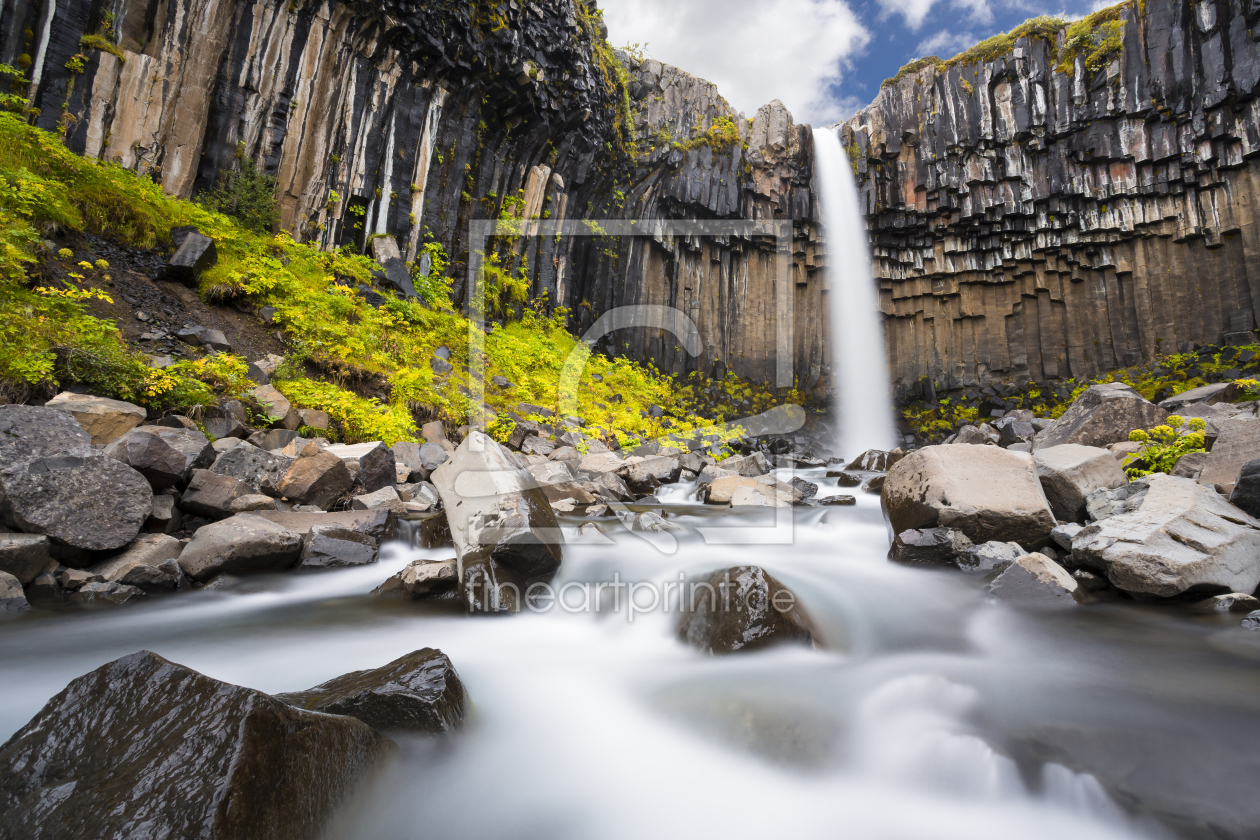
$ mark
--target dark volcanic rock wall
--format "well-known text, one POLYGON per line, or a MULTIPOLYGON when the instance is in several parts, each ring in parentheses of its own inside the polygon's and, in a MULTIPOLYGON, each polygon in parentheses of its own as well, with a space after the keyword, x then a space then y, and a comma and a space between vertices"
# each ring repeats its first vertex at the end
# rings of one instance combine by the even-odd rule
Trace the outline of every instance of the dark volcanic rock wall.
POLYGON ((1194 342, 1218 342, 1227 333, 1254 329, 1260 310, 1260 233, 1254 208, 1260 185, 1260 104, 1256 97, 1260 60, 1252 28, 1260 17, 1260 4, 1226 0, 1148 0, 1124 10, 1123 54, 1093 75, 1078 58, 1071 75, 1053 69, 1061 40, 1020 39, 1010 53, 990 61, 923 69, 882 90, 874 103, 847 122, 842 131, 859 171, 861 201, 870 221, 893 377, 902 394, 921 391, 927 379, 938 389, 967 386, 1002 377, 1054 378, 1086 375, 1135 363, 1194 342))
MULTIPOLYGON (((410 260, 430 235, 452 255, 458 300, 465 300, 469 221, 497 217, 507 196, 523 196, 525 218, 790 219, 796 223, 789 299, 795 314, 787 320, 798 383, 812 389, 828 386, 819 285, 811 279, 817 245, 809 187, 809 134, 776 102, 748 121, 733 112, 712 86, 652 61, 634 68, 630 102, 642 140, 637 149, 618 135, 619 108, 592 0, 475 0, 392 0, 374 4, 316 0, 0 0, 0 60, 28 67, 41 127, 67 125, 70 148, 148 174, 172 194, 191 198, 244 156, 253 158, 278 179, 284 228, 328 247, 364 242, 371 233, 392 233, 410 260), (685 152, 660 141, 661 131, 691 141, 723 116, 737 121, 740 141, 721 149, 703 143, 685 152), (105 34, 121 54, 80 46, 82 35, 105 34), (88 58, 84 72, 74 75, 65 66, 80 51, 88 58)), ((778 344, 773 241, 658 235, 617 242, 587 238, 538 237, 522 252, 537 294, 570 308, 579 331, 616 305, 639 303, 676 304, 697 321, 705 341, 700 357, 688 357, 668 335, 644 330, 621 332, 609 346, 672 370, 733 371, 769 381, 778 344)))

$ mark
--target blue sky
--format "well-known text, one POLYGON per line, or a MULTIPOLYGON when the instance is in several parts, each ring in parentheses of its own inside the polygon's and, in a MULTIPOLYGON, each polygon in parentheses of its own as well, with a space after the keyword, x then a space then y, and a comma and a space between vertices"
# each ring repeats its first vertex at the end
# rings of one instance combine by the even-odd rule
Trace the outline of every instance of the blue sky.
POLYGON ((1040 14, 1059 14, 1074 19, 1111 3, 1088 0, 780 0, 600 0, 614 45, 647 42, 649 55, 718 84, 724 95, 736 108, 751 116, 759 106, 776 98, 784 102, 798 121, 821 125, 842 119, 874 98, 881 82, 913 58, 934 53, 946 59, 975 43, 1040 14))

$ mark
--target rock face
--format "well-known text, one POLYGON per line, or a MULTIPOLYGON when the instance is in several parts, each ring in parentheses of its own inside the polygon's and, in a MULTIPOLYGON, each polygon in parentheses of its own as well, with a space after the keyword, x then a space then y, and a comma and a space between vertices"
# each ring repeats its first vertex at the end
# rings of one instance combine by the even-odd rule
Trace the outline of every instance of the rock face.
POLYGON ((87 449, 76 449, 62 454, 42 457, 0 471, 0 521, 27 533, 44 534, 59 544, 86 550, 115 550, 132 541, 140 531, 152 509, 152 490, 142 475, 124 464, 87 449))
POLYGON ((71 682, 0 749, 0 821, 7 835, 32 838, 107 837, 257 838, 263 826, 268 838, 300 840, 319 835, 334 810, 394 747, 390 740, 357 719, 303 712, 257 691, 222 683, 145 651, 119 659, 71 682))
POLYGON ((786 642, 809 643, 814 639, 808 617, 796 601, 793 593, 759 567, 743 566, 717 571, 703 583, 689 584, 682 595, 682 614, 678 627, 678 638, 708 653, 725 654, 786 642))
POLYGON ((1109 383, 1091 386, 1077 398, 1059 420, 1053 426, 1038 434, 1035 439, 1035 448, 1041 449, 1071 444, 1093 447, 1101 447, 1127 440, 1134 429, 1147 429, 1160 424, 1168 417, 1168 412, 1144 399, 1132 388, 1121 383, 1109 383))
POLYGON ((379 668, 349 673, 305 691, 277 695, 276 698, 301 709, 356 718, 379 730, 439 734, 455 730, 463 721, 466 703, 465 690, 448 657, 440 651, 425 647, 379 668))
POLYGON ((234 574, 281 571, 291 568, 298 562, 302 549, 302 536, 263 518, 249 514, 239 514, 230 518, 199 529, 179 557, 179 564, 185 573, 197 581, 204 582, 219 574, 234 574))
POLYGON ((1003 376, 1084 377, 1131 365, 1194 342, 1219 344, 1226 333, 1253 329, 1260 314, 1254 254, 1259 235, 1251 206, 1232 197, 1253 192, 1260 139, 1251 111, 1260 70, 1252 9, 1238 2, 1194 7, 1162 0, 1122 7, 1122 49, 1092 71, 1078 53, 1064 69, 1063 35, 1021 38, 989 59, 925 66, 882 88, 872 104, 847 121, 841 135, 856 163, 861 205, 870 223, 875 271, 881 290, 894 384, 903 393, 916 392, 928 379, 937 389, 979 385, 1003 376))
POLYGON ((1124 510, 1084 529, 1072 539, 1072 559, 1077 565, 1103 573, 1116 588, 1137 596, 1171 597, 1196 587, 1216 587, 1232 592, 1253 592, 1260 583, 1260 523, 1226 501, 1214 491, 1187 479, 1157 474, 1145 480, 1148 490, 1139 498, 1130 498, 1124 510))
POLYGON ((1061 521, 1084 522, 1087 513, 1086 498, 1096 490, 1120 488, 1129 482, 1119 463, 1111 453, 1104 449, 1073 444, 1062 445, 1038 449, 1034 455, 1036 470, 1047 499, 1056 518, 1061 521))
POLYGON ((216 454, 205 435, 196 431, 154 426, 134 429, 105 447, 105 454, 131 467, 141 473, 156 491, 187 483, 194 469, 202 469, 214 464, 216 454))
POLYGON ((112 442, 145 420, 147 412, 142 408, 131 403, 94 396, 63 392, 48 402, 47 407, 67 410, 92 437, 92 443, 100 445, 112 442))
POLYGON ((563 540, 552 509, 528 472, 517 465, 513 455, 488 436, 474 430, 462 442, 452 458, 433 472, 432 481, 441 497, 460 560, 462 579, 466 555, 484 549, 496 564, 505 567, 524 580, 549 576, 557 570, 561 561, 563 540))
POLYGON ((885 510, 896 534, 911 529, 942 527, 960 530, 973 542, 1012 541, 1031 549, 1046 544, 1056 523, 1029 455, 987 446, 932 446, 910 453, 890 470, 882 494, 885 510))

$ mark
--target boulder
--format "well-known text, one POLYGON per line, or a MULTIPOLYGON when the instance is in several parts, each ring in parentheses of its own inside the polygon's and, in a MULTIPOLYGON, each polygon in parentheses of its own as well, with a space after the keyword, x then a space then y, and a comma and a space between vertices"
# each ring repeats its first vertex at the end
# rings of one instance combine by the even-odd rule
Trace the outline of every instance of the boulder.
POLYGON ((144 531, 150 533, 172 534, 178 532, 183 527, 183 518, 174 495, 160 494, 153 497, 151 511, 144 525, 144 531))
POLYGON ((326 431, 330 428, 331 422, 330 415, 326 412, 321 410, 307 409, 298 409, 297 413, 302 427, 326 431))
POLYGON ((1102 489, 1091 493, 1086 500, 1087 515, 1090 521, 1096 522, 1117 514, 1136 510, 1149 487, 1147 479, 1136 479, 1128 484, 1111 490, 1102 489))
POLYGON ((171 232, 176 244, 176 251, 163 267, 160 273, 162 279, 181 283, 191 288, 196 288, 201 275, 217 263, 217 251, 213 240, 203 235, 194 228, 187 227, 171 232))
POLYGON ((403 441, 394 444, 391 448, 394 456, 399 483, 406 483, 410 481, 424 481, 428 479, 430 471, 424 468, 420 452, 421 444, 403 441), (407 477, 403 477, 404 469, 407 473, 407 477))
POLYGON ((1254 631, 1260 630, 1260 610, 1248 614, 1241 622, 1241 628, 1254 631))
POLYGON ((910 529, 897 534, 888 553, 888 560, 908 565, 954 566, 960 555, 972 547, 972 542, 960 531, 948 528, 927 528, 925 529, 910 529))
POLYGON ((441 508, 440 497, 432 484, 426 481, 422 481, 410 484, 400 485, 397 489, 399 497, 405 502, 410 502, 414 504, 427 506, 431 510, 435 511, 441 508))
POLYGON ((143 598, 145 593, 138 587, 115 582, 101 581, 92 581, 68 593, 67 600, 78 605, 90 607, 114 607, 143 598))
POLYGON ((989 436, 974 425, 967 424, 960 427, 957 433, 948 441, 949 445, 987 445, 991 443, 989 436))
POLYGON ((18 580, 21 586, 26 586, 48 567, 51 558, 49 554, 50 542, 47 536, 31 534, 9 533, 0 533, 0 571, 12 576, 18 580))
POLYGON ((281 495, 298 504, 316 506, 327 510, 350 493, 353 485, 353 476, 343 460, 333 453, 324 451, 311 454, 305 454, 294 461, 280 482, 279 488, 281 495))
POLYGON ((370 510, 382 507, 401 504, 402 501, 395 487, 391 485, 371 493, 354 496, 351 505, 352 510, 370 510))
POLYGON ((0 571, 0 614, 23 612, 30 608, 26 598, 22 583, 13 575, 4 571, 0 571))
POLYGON ((1189 405, 1196 404, 1214 405, 1220 403, 1231 403, 1243 395, 1243 388, 1232 382, 1223 382, 1203 386, 1189 390, 1160 402, 1158 406, 1173 414, 1178 414, 1189 405))
POLYGON ((185 484, 195 470, 209 467, 215 462, 216 454, 208 439, 201 432, 157 426, 135 428, 111 443, 105 448, 105 454, 135 469, 147 479, 154 490, 159 491, 185 484))
POLYGON ((1078 523, 1063 523, 1052 530, 1051 535, 1052 541, 1063 550, 1070 553, 1072 549, 1072 541, 1078 533, 1082 530, 1084 526, 1078 523))
POLYGON ((835 495, 829 496, 819 500, 818 504, 824 506, 856 506, 856 497, 847 495, 835 495))
POLYGON ((174 335, 181 341, 192 346, 219 352, 229 352, 231 347, 224 334, 220 331, 201 326, 195 326, 181 329, 174 335))
POLYGON ((790 487, 784 486, 768 486, 755 480, 749 485, 743 485, 735 488, 731 495, 731 507, 791 507, 794 502, 794 495, 790 487))
POLYGON ((208 438, 216 440, 236 438, 243 439, 249 436, 249 431, 245 423, 239 418, 216 406, 204 408, 202 415, 202 425, 208 438))
POLYGON ((297 431, 282 428, 258 431, 252 434, 246 441, 254 446, 265 451, 278 451, 283 450, 295 441, 301 439, 297 431))
POLYGON ((288 472, 295 463, 295 459, 271 453, 260 449, 248 443, 242 443, 227 452, 220 454, 210 469, 216 474, 234 478, 270 496, 278 497, 282 495, 282 487, 288 472))
POLYGON ((596 476, 612 472, 618 472, 626 463, 614 453, 607 452, 586 455, 578 461, 577 470, 596 476))
POLYGON ((1260 522, 1228 503, 1213 490, 1186 479, 1156 473, 1143 481, 1145 492, 1130 497, 1120 511, 1082 530, 1072 541, 1074 564, 1104 574, 1115 588, 1139 597, 1173 597, 1196 587, 1218 587, 1228 591, 1253 592, 1260 583, 1260 522))
POLYGON ((649 494, 663 484, 677 482, 681 469, 681 465, 677 457, 654 456, 622 466, 617 472, 632 492, 640 494, 649 494))
POLYGON ((1004 417, 1004 421, 999 423, 997 427, 999 437, 998 445, 1005 448, 1018 444, 1031 443, 1035 437, 1036 431, 1031 423, 1017 420, 1006 421, 1004 417))
POLYGON ((252 390, 253 396, 269 417, 273 418, 271 427, 290 430, 298 430, 301 426, 301 418, 293 408, 291 402, 272 385, 262 385, 252 390))
POLYGON ((1245 462, 1240 469, 1233 489, 1230 495, 1230 502, 1237 507, 1254 517, 1260 518, 1260 459, 1245 462))
POLYGON ((4 468, 18 463, 83 447, 91 447, 93 439, 69 411, 52 408, 18 405, 0 405, 0 468, 4 468))
POLYGON ((362 532, 336 525, 316 525, 303 537, 299 567, 327 569, 367 565, 377 562, 379 553, 379 544, 376 538, 362 532))
POLYGON ((958 567, 965 572, 986 574, 990 572, 1003 570, 1020 557, 1028 553, 1016 543, 992 541, 969 547, 959 554, 956 560, 958 567))
POLYGON ((608 472, 599 475, 584 485, 596 495, 607 502, 633 502, 635 495, 615 472, 608 472))
POLYGON ((199 529, 179 557, 179 564, 187 575, 197 581, 204 582, 219 574, 234 574, 283 571, 293 567, 300 558, 303 541, 301 535, 254 514, 238 514, 225 520, 199 529))
POLYGON ((930 446, 911 453, 892 468, 883 487, 883 503, 894 532, 935 527, 954 528, 963 531, 972 542, 1013 541, 1027 547, 1038 547, 1048 541, 1051 529, 1057 524, 1047 502, 1030 455, 993 447, 930 446))
POLYGON ((548 438, 535 435, 526 438, 522 443, 520 449, 523 454, 530 454, 539 455, 544 457, 549 456, 557 450, 557 444, 548 438))
POLYGON ((1073 605, 1082 600, 1084 594, 1077 580, 1062 567, 1041 553, 1025 554, 1015 559, 990 585, 991 592, 1002 600, 1031 605, 1046 606, 1073 605))
POLYGON ((232 500, 230 504, 230 510, 232 514, 270 510, 277 510, 276 500, 263 494, 251 493, 251 494, 238 497, 232 500))
POLYGON ((1175 476, 1197 480, 1206 464, 1209 456, 1208 452, 1191 452, 1180 457, 1177 461, 1171 474, 1175 476))
POLYGON ((1131 431, 1138 429, 1149 429, 1162 423, 1170 413, 1143 398, 1131 387, 1122 383, 1109 383, 1090 386, 1076 399, 1055 425, 1036 435, 1034 450, 1067 444, 1076 444, 1093 447, 1105 447, 1109 444, 1127 440, 1131 431))
POLYGON ((1249 613, 1260 609, 1260 599, 1250 594, 1234 592, 1215 596, 1196 603, 1191 607, 1193 612, 1204 614, 1249 613))
POLYGON ((143 534, 122 554, 92 566, 89 571, 109 582, 133 586, 147 592, 180 589, 185 579, 177 561, 182 549, 181 541, 167 535, 143 534))
POLYGON ((448 657, 440 651, 424 647, 379 668, 345 674, 306 691, 275 695, 277 699, 301 709, 357 718, 377 730, 438 734, 454 731, 463 723, 466 704, 465 690, 448 657))
POLYGON ((529 583, 512 568, 501 563, 494 557, 490 547, 480 547, 463 554, 458 561, 458 578, 457 597, 468 613, 491 613, 496 614, 520 612, 529 583))
POLYGON ((25 533, 44 534, 59 544, 85 550, 106 551, 121 548, 136 537, 151 511, 153 492, 144 477, 130 467, 88 449, 79 448, 63 454, 42 457, 0 470, 0 522, 25 533))
POLYGON ((422 559, 414 561, 373 591, 373 595, 386 596, 403 596, 415 599, 437 597, 454 594, 459 580, 458 561, 453 558, 446 561, 437 561, 422 559))
POLYGON ((354 530, 373 537, 382 543, 397 537, 398 523, 393 512, 385 508, 372 511, 344 511, 329 513, 321 512, 277 511, 258 512, 252 515, 264 519, 303 536, 320 526, 337 526, 354 530))
POLYGON ((800 477, 795 477, 788 483, 792 488, 799 493, 799 500, 805 500, 814 498, 817 494, 819 486, 800 477))
POLYGON ((1120 465, 1107 449, 1071 444, 1038 448, 1033 456, 1038 477, 1047 500, 1056 518, 1062 521, 1084 522, 1087 515, 1086 498, 1099 489, 1114 489, 1128 484, 1128 479, 1120 465))
POLYGON ((46 408, 63 409, 71 414, 89 434, 93 444, 102 445, 107 444, 122 436, 145 420, 148 412, 143 408, 127 402, 100 397, 66 392, 62 392, 46 403, 46 408))
POLYGON ((254 495, 256 491, 249 485, 230 476, 221 475, 208 470, 196 470, 178 505, 185 512, 211 519, 224 519, 234 514, 233 503, 238 499, 254 495))
POLYGON ((812 643, 813 635, 809 618, 791 591, 759 567, 741 566, 714 572, 706 581, 689 583, 680 594, 680 619, 677 629, 678 637, 694 647, 712 654, 726 654, 781 643, 812 643))
POLYGON ((729 475, 716 478, 702 486, 702 500, 709 504, 730 504, 738 488, 750 488, 759 486, 754 478, 735 475, 734 477, 729 475))
POLYGON ((7 835, 15 837, 199 838, 297 840, 320 836, 335 810, 395 749, 391 741, 358 719, 303 711, 257 691, 220 682, 144 650, 109 663, 70 683, 0 749, 0 807, 7 835))
POLYGON ((461 565, 461 582, 465 577, 465 556, 481 548, 496 565, 505 567, 525 581, 550 576, 560 566, 562 537, 551 507, 529 473, 516 465, 515 456, 482 432, 473 429, 460 445, 453 457, 433 472, 432 481, 442 500, 461 565))
POLYGON ((324 451, 339 458, 346 464, 355 480, 361 485, 367 494, 397 484, 397 471, 394 453, 380 441, 350 445, 331 445, 324 451))
POLYGON ((1230 419, 1220 423, 1219 434, 1209 453, 1198 477, 1198 482, 1210 488, 1219 485, 1223 486, 1227 494, 1231 492, 1244 464, 1260 458, 1260 420, 1250 419, 1230 419))
POLYGON ((884 472, 890 469, 898 459, 884 451, 872 449, 863 453, 849 463, 846 469, 868 472, 884 472))

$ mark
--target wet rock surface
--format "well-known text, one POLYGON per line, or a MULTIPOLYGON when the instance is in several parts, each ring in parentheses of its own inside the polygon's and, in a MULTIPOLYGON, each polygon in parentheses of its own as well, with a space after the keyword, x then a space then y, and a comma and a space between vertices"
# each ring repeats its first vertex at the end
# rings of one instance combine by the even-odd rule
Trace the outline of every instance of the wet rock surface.
POLYGON ((301 556, 303 544, 301 535, 253 514, 238 514, 220 522, 200 528, 179 556, 179 564, 187 576, 204 583, 217 575, 284 571, 295 566, 301 556))
POLYGON ((131 838, 256 838, 264 826, 268 837, 301 840, 318 835, 335 808, 346 799, 360 781, 394 751, 392 742, 357 719, 307 713, 253 690, 222 683, 145 651, 116 660, 70 683, 0 749, 0 823, 8 835, 32 838, 123 836, 131 838))
POLYGON ((948 566, 954 565, 958 557, 973 547, 972 543, 962 531, 946 528, 930 528, 920 530, 910 529, 899 533, 895 538, 888 554, 889 560, 908 565, 948 566))
POLYGON ((726 654, 782 643, 813 643, 813 633, 809 619, 791 591, 759 567, 742 566, 717 571, 696 587, 688 586, 684 595, 683 612, 677 630, 679 639, 707 653, 726 654))
POLYGON ((1083 598, 1080 585, 1076 579, 1054 561, 1039 553, 1018 556, 992 583, 989 588, 999 599, 1019 604, 1046 606, 1073 605, 1083 598))
POLYGON ((275 695, 277 699, 301 709, 356 718, 379 730, 437 734, 455 731, 463 722, 466 704, 465 689, 448 657, 440 651, 425 647, 379 668, 349 673, 305 691, 275 695))

